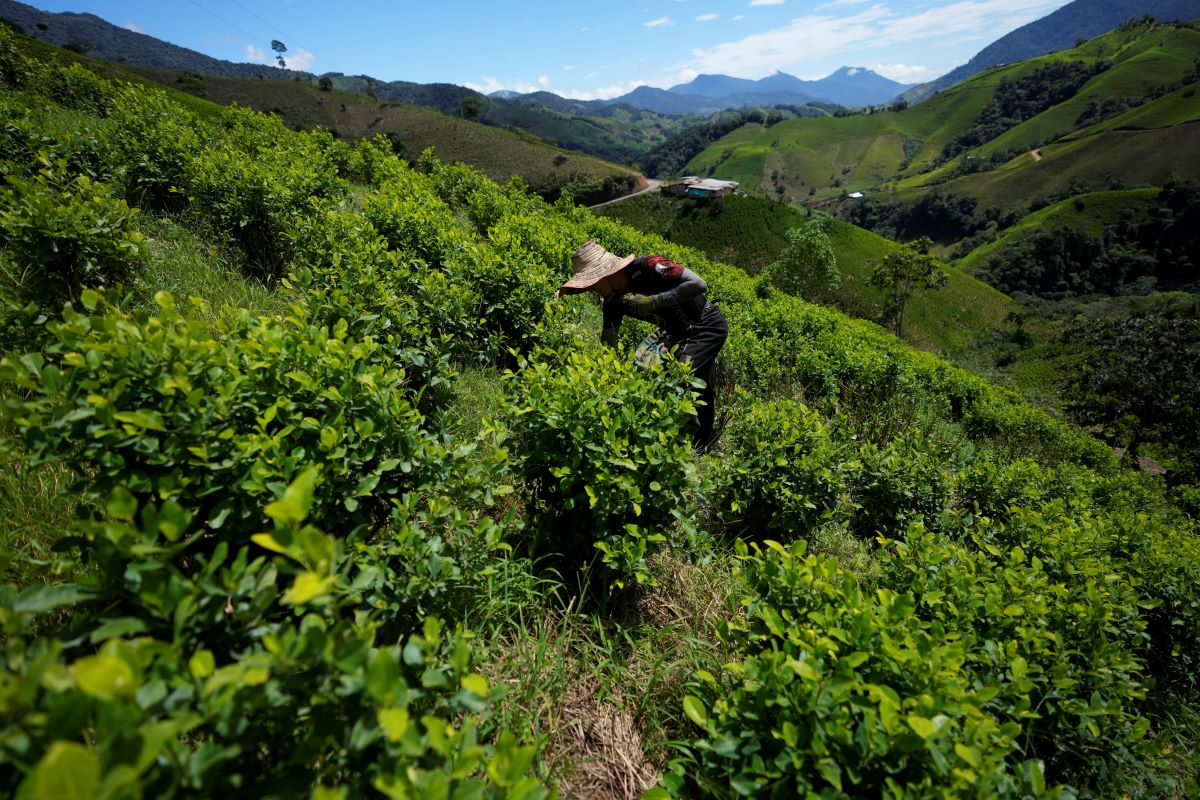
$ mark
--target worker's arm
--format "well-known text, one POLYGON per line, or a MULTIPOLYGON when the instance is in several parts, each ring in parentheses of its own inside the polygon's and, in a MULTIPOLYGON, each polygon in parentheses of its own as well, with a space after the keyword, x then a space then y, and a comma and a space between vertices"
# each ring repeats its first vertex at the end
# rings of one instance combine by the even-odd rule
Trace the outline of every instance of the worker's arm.
POLYGON ((603 303, 603 320, 600 338, 603 343, 615 348, 618 340, 618 331, 624 316, 624 312, 621 302, 621 296, 613 295, 603 303))

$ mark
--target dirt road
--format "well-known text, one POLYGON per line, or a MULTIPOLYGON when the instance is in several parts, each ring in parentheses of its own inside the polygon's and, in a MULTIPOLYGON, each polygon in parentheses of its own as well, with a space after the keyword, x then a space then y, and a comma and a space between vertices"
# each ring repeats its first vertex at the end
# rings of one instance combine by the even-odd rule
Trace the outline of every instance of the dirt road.
POLYGON ((648 186, 642 190, 595 205, 589 206, 589 210, 598 210, 608 205, 632 198, 651 191, 657 190, 662 184, 662 180, 652 179, 647 179, 648 186))

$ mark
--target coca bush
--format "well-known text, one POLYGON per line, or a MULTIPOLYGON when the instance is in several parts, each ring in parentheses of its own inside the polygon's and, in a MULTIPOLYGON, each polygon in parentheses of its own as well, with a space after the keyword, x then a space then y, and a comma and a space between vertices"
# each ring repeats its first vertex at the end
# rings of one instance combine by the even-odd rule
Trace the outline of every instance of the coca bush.
POLYGON ((691 384, 683 367, 668 361, 662 369, 642 370, 616 351, 603 349, 569 353, 537 352, 510 375, 506 417, 510 420, 512 443, 525 500, 528 547, 534 555, 560 554, 571 567, 598 560, 614 584, 650 581, 647 557, 693 517, 696 473, 687 434, 695 412, 691 384))

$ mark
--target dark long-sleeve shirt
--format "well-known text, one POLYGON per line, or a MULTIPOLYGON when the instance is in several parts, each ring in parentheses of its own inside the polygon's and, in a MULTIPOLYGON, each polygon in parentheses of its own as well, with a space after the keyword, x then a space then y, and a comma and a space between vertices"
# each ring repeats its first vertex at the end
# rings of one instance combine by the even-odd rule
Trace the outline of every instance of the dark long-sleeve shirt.
POLYGON ((706 296, 707 284, 697 274, 661 256, 651 255, 639 257, 626 268, 630 283, 630 293, 648 295, 655 298, 655 310, 647 314, 632 314, 624 309, 621 295, 609 296, 603 306, 602 341, 614 346, 617 340, 617 332, 623 319, 627 315, 649 322, 666 331, 673 343, 686 338, 689 327, 698 322, 703 315, 707 300, 706 296))

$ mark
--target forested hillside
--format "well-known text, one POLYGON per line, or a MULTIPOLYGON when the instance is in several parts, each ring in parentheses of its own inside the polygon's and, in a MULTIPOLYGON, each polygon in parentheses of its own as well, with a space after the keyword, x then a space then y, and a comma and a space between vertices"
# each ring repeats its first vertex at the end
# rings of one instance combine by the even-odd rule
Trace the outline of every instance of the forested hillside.
POLYGON ((3 678, 0 682, 0 787, 14 797, 640 797, 978 797, 1183 796, 1198 791, 1200 626, 1198 490, 1127 469, 1107 446, 1006 391, 859 321, 758 283, 738 266, 526 190, 424 152, 410 166, 382 136, 349 144, 237 106, 200 113, 151 88, 101 79, 77 63, 26 57, 27 45, 0 28, 0 170, 0 547, 3 678), (716 383, 721 439, 705 454, 687 444, 696 406, 686 366, 636 367, 628 351, 647 331, 628 326, 616 350, 597 342, 601 311, 591 295, 554 300, 574 249, 592 239, 616 254, 660 252, 700 273, 731 324, 716 383))

